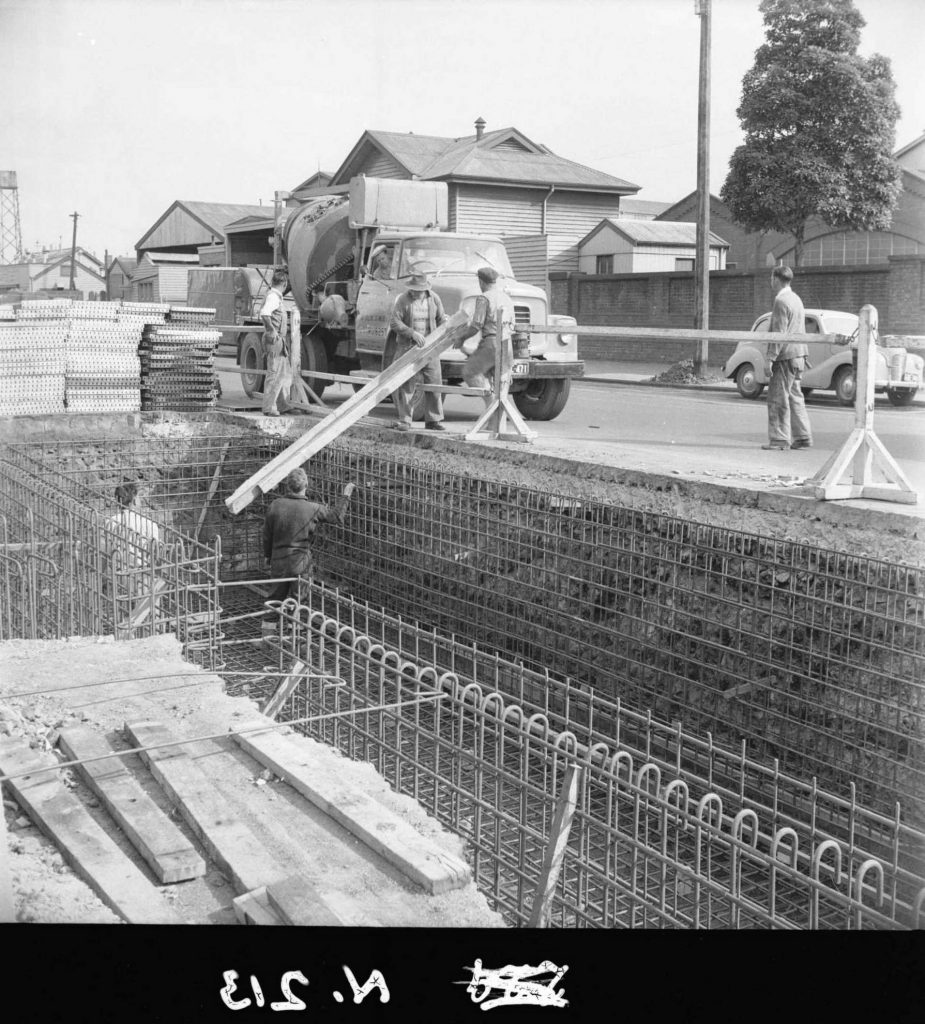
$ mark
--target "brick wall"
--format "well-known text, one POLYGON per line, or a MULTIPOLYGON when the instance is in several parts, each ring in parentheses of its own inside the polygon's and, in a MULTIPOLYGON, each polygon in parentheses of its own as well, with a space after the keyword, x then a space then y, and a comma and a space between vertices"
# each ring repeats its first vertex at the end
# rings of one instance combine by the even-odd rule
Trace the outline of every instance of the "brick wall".
POLYGON ((925 335, 925 257, 921 256, 890 257, 889 263, 890 273, 890 319, 887 330, 884 326, 884 317, 880 316, 881 333, 925 335))
MULTIPOLYGON (((692 328, 694 324, 694 281, 691 272, 611 275, 594 275, 551 272, 550 281, 552 311, 573 316, 583 325, 692 328)), ((807 307, 858 312, 864 304, 873 304, 878 310, 881 333, 925 334, 925 256, 893 257, 888 263, 856 267, 804 268, 796 272, 794 287, 807 307)), ((718 330, 748 330, 756 318, 771 308, 770 269, 758 273, 730 271, 710 273, 710 328, 718 330)), ((670 342, 600 337, 579 337, 579 356, 584 359, 612 359, 673 362, 691 356, 693 343, 689 341, 670 342)), ((723 363, 736 345, 716 342, 709 345, 710 363, 723 363)))

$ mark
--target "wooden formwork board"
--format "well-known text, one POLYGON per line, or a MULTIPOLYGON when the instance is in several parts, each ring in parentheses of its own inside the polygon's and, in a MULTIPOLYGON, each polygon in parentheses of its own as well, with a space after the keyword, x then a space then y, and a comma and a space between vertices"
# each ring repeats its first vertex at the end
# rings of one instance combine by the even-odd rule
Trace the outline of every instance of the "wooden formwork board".
MULTIPOLYGON (((77 766, 77 771, 126 835, 161 883, 168 884, 203 876, 206 871, 205 862, 179 829, 145 792, 118 757, 110 757, 103 760, 95 760, 77 766)), ((94 758, 113 752, 101 734, 86 726, 75 726, 61 732, 59 743, 71 760, 94 758)))
POLYGON ((445 851, 432 840, 420 834, 406 822, 370 796, 313 769, 309 750, 300 739, 268 732, 256 734, 236 734, 235 740, 249 753, 410 879, 433 895, 467 886, 471 878, 470 869, 464 860, 445 851))
POLYGON ((166 902, 153 883, 134 865, 90 814, 80 800, 65 787, 58 771, 40 770, 57 767, 57 761, 51 754, 40 754, 16 740, 4 739, 0 741, 0 769, 7 776, 33 769, 36 773, 3 781, 38 828, 54 842, 73 869, 113 911, 129 923, 160 924, 183 924, 183 920, 166 902))

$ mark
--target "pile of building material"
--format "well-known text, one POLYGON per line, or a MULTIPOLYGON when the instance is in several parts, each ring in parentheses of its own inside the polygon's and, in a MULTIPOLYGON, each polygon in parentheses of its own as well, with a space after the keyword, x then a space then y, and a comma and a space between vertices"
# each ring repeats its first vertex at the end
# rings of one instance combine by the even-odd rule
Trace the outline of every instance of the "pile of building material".
POLYGON ((14 321, 16 318, 16 313, 12 304, 5 303, 0 305, 0 321, 14 321))
POLYGON ((141 408, 140 391, 140 363, 138 351, 143 325, 133 317, 122 320, 120 302, 74 302, 71 306, 66 351, 66 386, 65 403, 68 412, 79 413, 99 412, 103 413, 137 411, 141 408))
POLYGON ((69 323, 60 317, 47 320, 31 320, 27 317, 25 321, 0 322, 0 416, 54 415, 65 412, 65 345, 69 323))
POLYGON ((141 409, 148 410, 205 411, 214 407, 217 396, 217 375, 214 368, 214 353, 221 334, 206 327, 214 321, 215 310, 184 307, 171 307, 165 325, 146 325, 139 351, 141 359, 141 409))

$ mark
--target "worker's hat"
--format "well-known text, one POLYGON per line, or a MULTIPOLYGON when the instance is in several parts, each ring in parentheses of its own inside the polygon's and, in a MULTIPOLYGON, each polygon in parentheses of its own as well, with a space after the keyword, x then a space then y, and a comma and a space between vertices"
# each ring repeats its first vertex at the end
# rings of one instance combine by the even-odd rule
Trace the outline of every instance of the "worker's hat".
POLYGON ((429 291, 431 287, 430 281, 426 273, 416 271, 411 274, 408 286, 408 290, 415 291, 429 291))

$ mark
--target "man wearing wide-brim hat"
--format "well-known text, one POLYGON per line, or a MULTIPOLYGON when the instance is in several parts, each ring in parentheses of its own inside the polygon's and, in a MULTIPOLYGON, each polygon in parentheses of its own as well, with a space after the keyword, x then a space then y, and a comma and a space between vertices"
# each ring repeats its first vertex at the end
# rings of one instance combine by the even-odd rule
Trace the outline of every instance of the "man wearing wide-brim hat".
MULTIPOLYGON (((438 295, 432 291, 430 281, 425 273, 415 270, 410 278, 407 290, 397 298, 391 315, 390 328, 396 339, 396 360, 414 347, 422 347, 426 337, 446 320, 444 308, 438 295)), ((394 398, 398 413, 396 429, 407 431, 412 428, 412 402, 417 382, 440 385, 442 380, 439 358, 435 358, 394 392, 394 398)), ((425 429, 444 431, 442 397, 438 392, 424 392, 425 429)))

